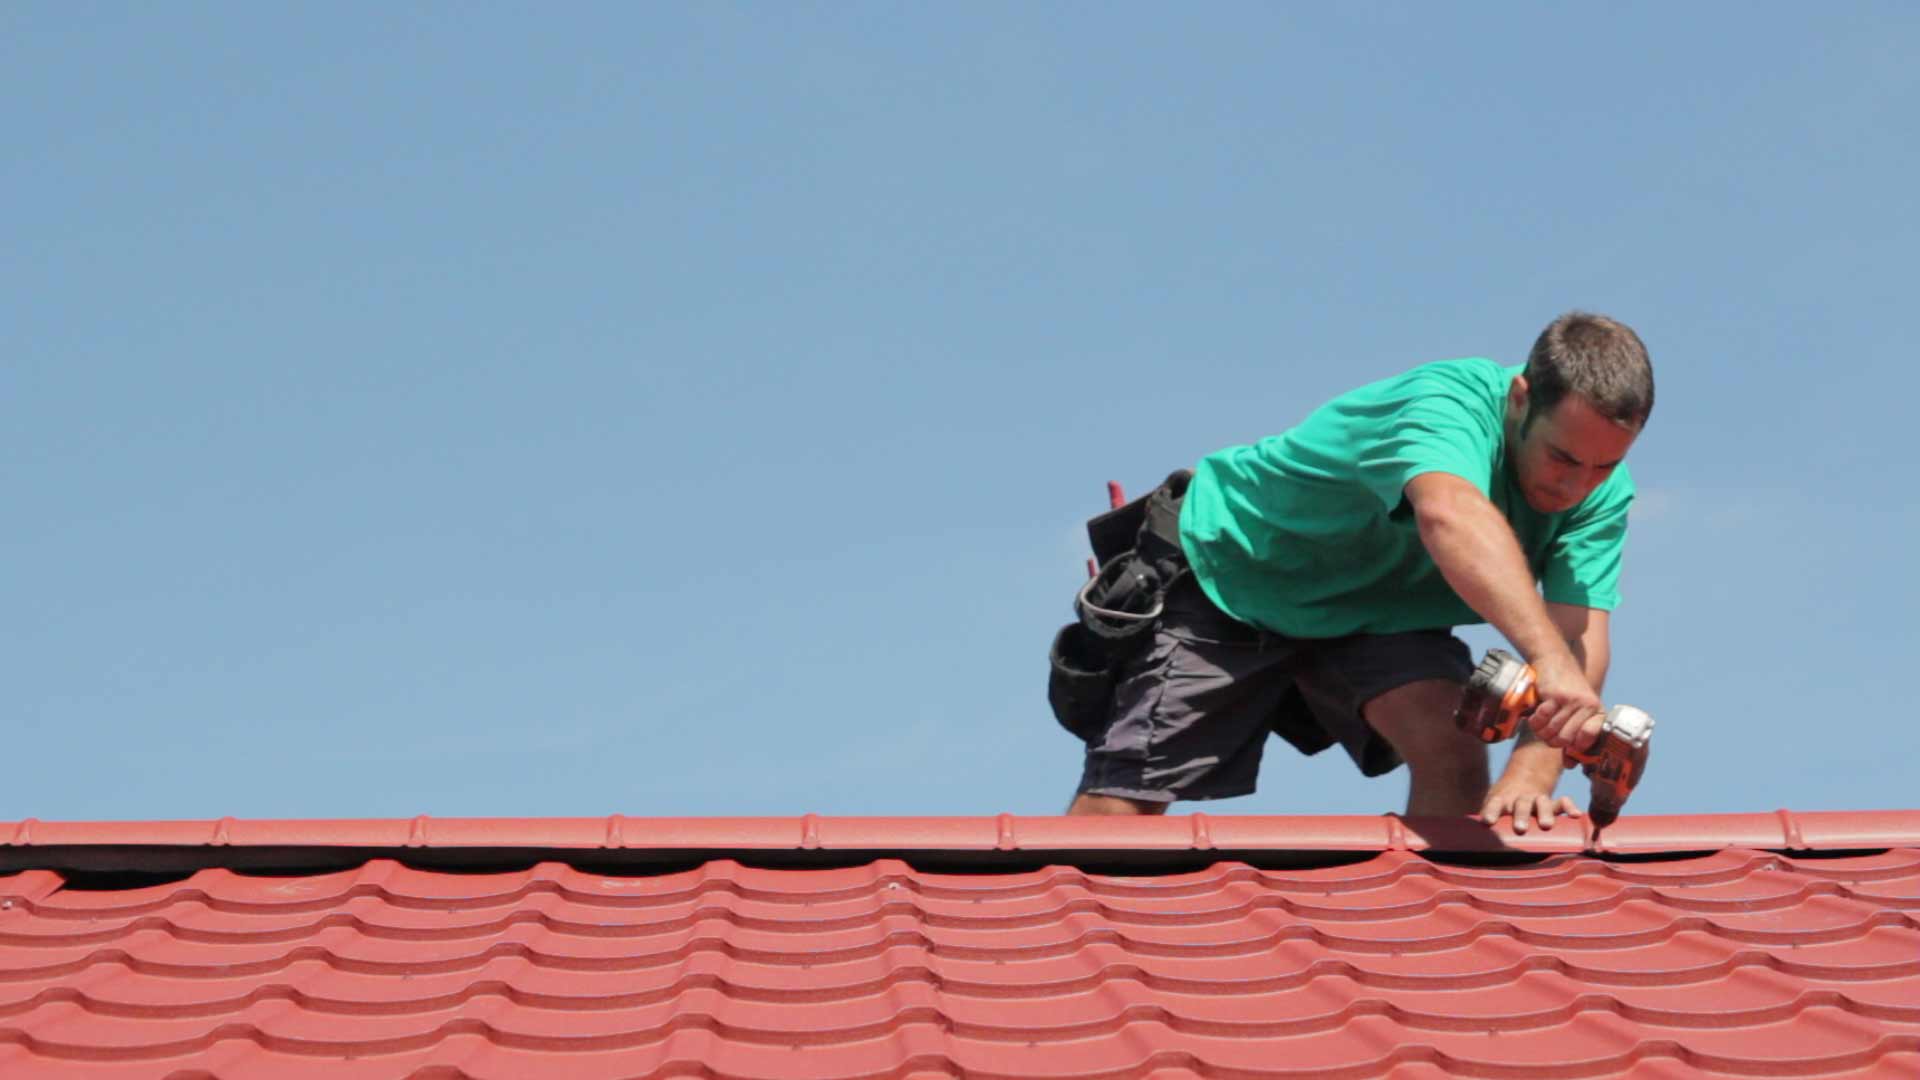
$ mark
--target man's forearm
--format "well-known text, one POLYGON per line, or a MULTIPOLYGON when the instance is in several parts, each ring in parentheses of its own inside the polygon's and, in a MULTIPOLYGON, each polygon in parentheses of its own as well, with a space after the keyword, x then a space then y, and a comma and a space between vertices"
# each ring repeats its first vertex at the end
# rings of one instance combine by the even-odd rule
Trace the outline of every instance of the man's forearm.
POLYGON ((1447 493, 1416 505, 1416 517, 1422 541, 1448 584, 1473 610, 1499 630, 1529 661, 1568 656, 1568 644, 1549 616, 1545 605, 1534 586, 1532 573, 1507 521, 1493 505, 1475 490, 1447 493))
POLYGON ((1609 651, 1604 642, 1596 643, 1590 647, 1587 642, 1576 636, 1567 638, 1567 643, 1575 658, 1579 663, 1589 682, 1597 693, 1602 692, 1609 665, 1609 651))
MULTIPOLYGON (((1566 644, 1596 692, 1601 691, 1608 672, 1610 651, 1604 630, 1588 635, 1556 618, 1555 623, 1563 635, 1566 644)), ((1529 725, 1522 724, 1519 730, 1514 753, 1510 755, 1508 772, 1518 768, 1538 770, 1543 776, 1550 771, 1555 775, 1564 764, 1561 752, 1541 741, 1529 725)))

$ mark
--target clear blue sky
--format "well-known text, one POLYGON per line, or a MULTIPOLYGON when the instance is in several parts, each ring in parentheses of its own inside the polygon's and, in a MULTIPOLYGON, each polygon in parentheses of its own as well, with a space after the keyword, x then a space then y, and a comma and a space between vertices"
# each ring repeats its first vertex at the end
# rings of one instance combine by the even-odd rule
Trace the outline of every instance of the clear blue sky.
MULTIPOLYGON (((1660 404, 1630 460, 1643 494, 1634 514, 1609 698, 1643 705, 1661 722, 1642 812, 1916 806, 1914 436, 1920 9, 1908 3, 1529 5, 1079 4, 37 5, 0 9, 0 451, 4 456, 0 667, 10 768, 0 818, 1058 812, 1078 775, 1078 749, 1044 707, 1045 648, 1083 572, 1081 524, 1116 478, 1136 491, 1210 451, 1281 430, 1331 394, 1431 359, 1480 354, 1515 363, 1552 315, 1585 306, 1633 323, 1654 352, 1660 404)), ((1273 742, 1257 796, 1189 807, 1218 812, 1375 812, 1400 806, 1405 774, 1369 782, 1332 754, 1306 760, 1273 742)))

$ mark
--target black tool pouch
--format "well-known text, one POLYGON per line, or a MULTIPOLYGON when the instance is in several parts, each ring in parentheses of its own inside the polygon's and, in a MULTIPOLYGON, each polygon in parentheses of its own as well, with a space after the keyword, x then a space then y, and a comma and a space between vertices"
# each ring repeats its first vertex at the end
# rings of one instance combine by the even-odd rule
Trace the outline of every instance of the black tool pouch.
POLYGON ((1078 620, 1059 629, 1050 648, 1049 702, 1060 725, 1086 742, 1100 736, 1108 722, 1118 673, 1123 664, 1149 642, 1160 618, 1167 588, 1187 568, 1178 537, 1179 509, 1192 472, 1180 469, 1149 494, 1088 521, 1088 533, 1100 568, 1074 598, 1078 620))

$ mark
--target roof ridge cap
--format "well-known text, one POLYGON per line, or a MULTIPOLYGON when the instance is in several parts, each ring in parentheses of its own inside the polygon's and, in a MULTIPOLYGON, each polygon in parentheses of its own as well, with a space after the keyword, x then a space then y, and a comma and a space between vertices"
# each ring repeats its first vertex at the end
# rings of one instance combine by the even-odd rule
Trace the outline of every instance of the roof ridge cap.
POLYGON ((94 847, 613 849, 662 852, 871 851, 1017 852, 1354 851, 1576 853, 1625 854, 1741 848, 1804 851, 1920 846, 1920 810, 1798 812, 1782 809, 1767 813, 1628 816, 1599 831, 1577 818, 1556 829, 1515 834, 1507 821, 1490 828, 1471 818, 1430 818, 1393 815, 1226 815, 1212 812, 1132 818, 1024 816, 1007 813, 973 816, 642 817, 620 814, 591 818, 452 818, 422 814, 406 819, 286 820, 226 818, 202 821, 63 822, 32 818, 0 823, 0 849, 94 847))

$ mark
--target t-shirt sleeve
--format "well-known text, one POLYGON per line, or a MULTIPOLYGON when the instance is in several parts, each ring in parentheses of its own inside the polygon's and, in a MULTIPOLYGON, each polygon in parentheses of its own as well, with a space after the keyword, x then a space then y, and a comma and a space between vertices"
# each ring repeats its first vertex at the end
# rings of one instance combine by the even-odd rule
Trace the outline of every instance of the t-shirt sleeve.
POLYGON ((1624 464, 1584 505, 1572 512, 1549 551, 1542 579, 1543 596, 1547 601, 1610 611, 1617 607, 1621 599, 1618 586, 1630 504, 1636 491, 1624 464))
POLYGON ((1498 434, 1498 415, 1490 415, 1484 401, 1475 404, 1472 390, 1435 375, 1412 383, 1407 396, 1356 422, 1357 470, 1361 483, 1377 497, 1390 513, 1401 505, 1406 485, 1415 477, 1430 472, 1444 472, 1469 480, 1484 494, 1489 493, 1498 434))

